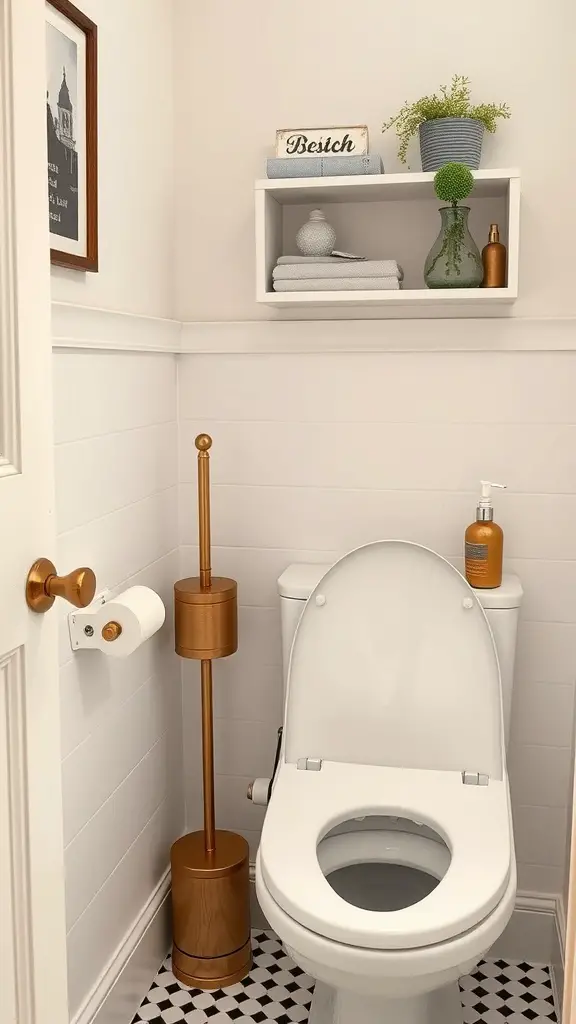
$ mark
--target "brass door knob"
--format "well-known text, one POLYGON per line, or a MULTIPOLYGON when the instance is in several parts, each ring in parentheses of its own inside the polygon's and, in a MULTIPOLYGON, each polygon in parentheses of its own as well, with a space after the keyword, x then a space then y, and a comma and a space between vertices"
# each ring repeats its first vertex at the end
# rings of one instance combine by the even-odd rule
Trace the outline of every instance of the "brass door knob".
POLYGON ((28 606, 35 612, 43 613, 51 608, 56 597, 62 597, 76 607, 81 608, 88 606, 94 598, 96 587, 96 578, 92 569, 85 567, 76 569, 65 576, 57 576, 54 564, 46 558, 41 558, 34 563, 29 571, 26 583, 26 598, 28 606))

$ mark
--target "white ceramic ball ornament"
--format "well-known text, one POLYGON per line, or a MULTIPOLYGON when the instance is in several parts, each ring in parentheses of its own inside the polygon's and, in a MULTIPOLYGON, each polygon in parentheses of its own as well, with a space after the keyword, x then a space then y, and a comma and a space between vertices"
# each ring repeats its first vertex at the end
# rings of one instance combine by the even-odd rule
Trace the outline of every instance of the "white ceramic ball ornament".
POLYGON ((322 210, 317 209, 311 212, 308 220, 299 230, 296 236, 296 243, 299 251, 306 256, 330 256, 334 248, 336 237, 336 231, 326 219, 322 210))

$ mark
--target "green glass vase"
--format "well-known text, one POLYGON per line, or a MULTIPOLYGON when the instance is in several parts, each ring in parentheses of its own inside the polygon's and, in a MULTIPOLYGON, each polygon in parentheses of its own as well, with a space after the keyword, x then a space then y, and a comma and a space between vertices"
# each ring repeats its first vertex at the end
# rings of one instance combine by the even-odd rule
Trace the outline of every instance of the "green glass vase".
POLYGON ((440 207, 441 225, 440 232, 426 259, 424 271, 425 282, 428 288, 472 288, 481 286, 483 276, 483 268, 480 253, 469 231, 468 222, 469 208, 461 206, 440 207))

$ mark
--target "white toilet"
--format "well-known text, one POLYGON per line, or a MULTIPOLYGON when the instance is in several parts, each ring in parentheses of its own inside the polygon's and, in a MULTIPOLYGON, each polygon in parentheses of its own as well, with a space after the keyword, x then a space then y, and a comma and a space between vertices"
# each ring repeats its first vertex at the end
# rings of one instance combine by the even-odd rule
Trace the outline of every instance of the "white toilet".
POLYGON ((262 909, 297 964, 317 980, 309 1024, 373 1024, 432 1021, 449 1024, 461 1020, 457 978, 472 968, 502 932, 515 906, 516 874, 505 749, 511 695, 517 622, 522 590, 517 577, 507 576, 498 590, 474 591, 445 559, 425 547, 402 541, 381 541, 353 551, 333 566, 291 566, 280 578, 284 651, 289 652, 282 751, 265 820, 256 868, 257 893, 262 909))

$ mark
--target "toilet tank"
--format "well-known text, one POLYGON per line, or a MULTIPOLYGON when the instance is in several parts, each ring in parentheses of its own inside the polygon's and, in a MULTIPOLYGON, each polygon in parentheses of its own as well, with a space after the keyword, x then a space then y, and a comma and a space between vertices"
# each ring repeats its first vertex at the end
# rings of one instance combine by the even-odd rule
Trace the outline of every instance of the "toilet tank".
MULTIPOLYGON (((519 578, 513 574, 504 574, 500 588, 474 591, 484 609, 494 637, 501 672, 503 706, 506 746, 509 738, 518 616, 523 593, 519 578)), ((295 563, 289 566, 278 579, 278 589, 280 594, 284 692, 285 696, 289 658, 295 631, 306 601, 319 582, 332 565, 326 564, 295 563)))

